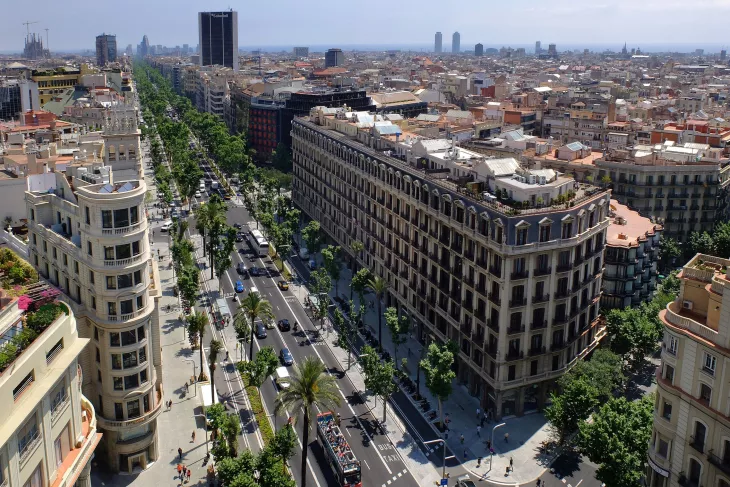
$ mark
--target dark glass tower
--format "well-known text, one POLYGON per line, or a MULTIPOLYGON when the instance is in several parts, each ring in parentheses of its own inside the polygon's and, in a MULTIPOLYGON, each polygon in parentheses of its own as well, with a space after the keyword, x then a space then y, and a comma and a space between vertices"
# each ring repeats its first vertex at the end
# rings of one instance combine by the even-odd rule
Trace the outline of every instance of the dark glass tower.
POLYGON ((224 12, 199 12, 199 38, 201 66, 217 65, 231 68, 238 72, 238 31, 237 12, 231 10, 224 12))

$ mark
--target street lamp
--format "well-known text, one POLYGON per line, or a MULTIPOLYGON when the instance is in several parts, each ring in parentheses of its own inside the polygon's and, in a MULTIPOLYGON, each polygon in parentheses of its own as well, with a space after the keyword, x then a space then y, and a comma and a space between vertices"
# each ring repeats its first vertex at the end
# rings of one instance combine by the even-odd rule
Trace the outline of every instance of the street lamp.
POLYGON ((434 443, 439 443, 439 441, 442 445, 443 450, 442 463, 442 479, 448 478, 446 476, 446 467, 445 463, 446 457, 446 446, 445 439, 440 438, 442 439, 438 439, 427 441, 422 444, 427 445, 434 443))
MULTIPOLYGON (((193 378, 197 378, 196 371, 196 365, 194 361, 187 359, 183 359, 183 361, 184 361, 192 363, 193 367, 193 378)), ((194 397, 197 397, 197 390, 196 388, 197 384, 197 380, 193 380, 194 393, 194 397)), ((202 342, 201 345, 202 347, 202 342)))
POLYGON ((490 454, 490 465, 489 469, 491 470, 492 466, 492 460, 494 448, 494 434, 495 430, 501 427, 506 425, 506 423, 501 423, 494 426, 491 433, 490 454))

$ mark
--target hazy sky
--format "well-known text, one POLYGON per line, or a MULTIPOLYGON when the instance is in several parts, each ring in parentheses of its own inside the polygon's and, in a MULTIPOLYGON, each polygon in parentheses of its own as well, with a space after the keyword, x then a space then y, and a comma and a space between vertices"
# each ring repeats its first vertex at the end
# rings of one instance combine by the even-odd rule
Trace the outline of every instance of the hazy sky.
POLYGON ((146 33, 151 43, 170 46, 197 43, 197 12, 201 10, 213 11, 231 8, 239 12, 239 46, 256 46, 391 44, 432 44, 435 31, 444 32, 444 46, 450 45, 453 31, 460 31, 462 49, 468 49, 477 41, 486 45, 533 44, 535 40, 541 40, 545 48, 549 42, 566 45, 584 45, 614 44, 620 48, 626 40, 630 46, 647 46, 651 44, 720 45, 730 42, 726 34, 726 20, 730 11, 730 0, 593 0, 586 2, 571 0, 438 0, 308 0, 268 0, 263 2, 178 0, 79 1, 35 0, 31 2, 0 0, 0 51, 21 51, 26 30, 25 21, 39 21, 30 28, 45 35, 45 28, 49 29, 51 49, 93 49, 95 36, 103 32, 116 34, 120 50, 138 43, 146 33))

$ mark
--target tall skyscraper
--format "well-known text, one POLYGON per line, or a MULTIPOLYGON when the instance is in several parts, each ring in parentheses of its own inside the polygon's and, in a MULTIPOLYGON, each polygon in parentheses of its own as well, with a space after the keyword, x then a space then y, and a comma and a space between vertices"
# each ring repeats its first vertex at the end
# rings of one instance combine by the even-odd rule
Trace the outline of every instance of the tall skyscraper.
POLYGON ((149 40, 147 36, 148 35, 144 35, 142 40, 140 44, 138 46, 138 56, 143 57, 147 56, 150 52, 150 47, 149 40))
POLYGON ((535 55, 537 55, 541 54, 542 49, 541 48, 541 41, 536 41, 535 44, 535 55))
POLYGON ((237 11, 230 10, 225 12, 199 12, 199 40, 201 52, 200 61, 202 66, 218 65, 232 68, 235 72, 239 69, 238 53, 238 32, 237 11))
POLYGON ((341 49, 334 48, 328 50, 325 54, 325 68, 332 67, 336 67, 344 65, 344 55, 341 49))
POLYGON ((117 61, 117 52, 116 35, 111 35, 102 34, 96 37, 96 51, 97 65, 102 66, 117 61))
POLYGON ((307 47, 294 47, 293 49, 293 53, 295 58, 307 58, 309 55, 309 48, 307 47))
POLYGON ((548 53, 550 56, 557 57, 557 51, 556 44, 549 44, 548 51, 548 53))
POLYGON ((437 53, 442 53, 442 33, 438 31, 435 35, 435 41, 434 52, 437 53))
POLYGON ((475 55, 476 56, 483 56, 483 44, 479 43, 475 45, 475 51, 474 49, 475 55))
POLYGON ((460 51, 460 34, 458 31, 453 33, 452 40, 452 53, 457 55, 460 51))

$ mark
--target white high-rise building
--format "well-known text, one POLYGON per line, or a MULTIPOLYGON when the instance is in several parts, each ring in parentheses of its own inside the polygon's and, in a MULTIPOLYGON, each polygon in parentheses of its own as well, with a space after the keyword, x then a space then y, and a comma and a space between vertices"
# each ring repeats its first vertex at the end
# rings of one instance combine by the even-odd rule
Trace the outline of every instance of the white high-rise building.
POLYGON ((453 33, 452 40, 452 54, 456 54, 460 53, 460 34, 458 31, 453 33))
POLYGON ((442 33, 440 32, 436 32, 435 37, 435 41, 434 52, 437 53, 442 53, 442 33))

